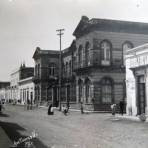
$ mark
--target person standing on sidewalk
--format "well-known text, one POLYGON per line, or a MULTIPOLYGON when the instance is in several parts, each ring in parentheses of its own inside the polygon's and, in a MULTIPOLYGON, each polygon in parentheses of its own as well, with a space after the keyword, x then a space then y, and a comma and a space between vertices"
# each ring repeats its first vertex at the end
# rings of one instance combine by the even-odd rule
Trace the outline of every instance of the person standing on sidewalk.
POLYGON ((62 107, 62 111, 64 114, 66 116, 68 112, 68 108, 63 105, 62 107))
POLYGON ((124 102, 122 101, 121 100, 119 104, 120 108, 120 114, 123 115, 124 109, 124 102))
POLYGON ((0 99, 0 114, 2 111, 2 103, 0 99))
POLYGON ((115 116, 116 112, 116 104, 112 104, 111 106, 112 114, 113 115, 115 116))
POLYGON ((48 108, 48 115, 53 115, 54 113, 52 104, 50 104, 48 108))
POLYGON ((81 100, 81 105, 80 110, 81 108, 81 114, 84 114, 84 110, 83 103, 81 100))

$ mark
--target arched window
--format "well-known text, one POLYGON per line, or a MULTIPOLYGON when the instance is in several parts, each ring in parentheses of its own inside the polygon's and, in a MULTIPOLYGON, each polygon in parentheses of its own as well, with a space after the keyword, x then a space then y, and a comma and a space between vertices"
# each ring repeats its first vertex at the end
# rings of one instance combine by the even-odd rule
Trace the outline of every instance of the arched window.
POLYGON ((66 76, 68 76, 68 70, 69 70, 68 66, 68 62, 66 62, 66 76))
POLYGON ((88 100, 90 96, 90 80, 87 78, 85 81, 85 93, 86 99, 86 103, 88 103, 88 100))
POLYGON ((72 71, 72 64, 70 59, 69 64, 69 74, 71 77, 72 71))
POLYGON ((49 75, 52 76, 56 75, 55 74, 55 70, 56 66, 55 63, 49 63, 48 67, 49 71, 49 75))
POLYGON ((40 77, 40 64, 38 64, 38 71, 37 74, 38 72, 38 77, 40 77))
POLYGON ((112 87, 112 82, 110 78, 103 78, 101 82, 101 87, 102 85, 101 89, 102 97, 102 103, 112 103, 112 89, 113 85, 112 87))
POLYGON ((83 91, 82 93, 83 89, 83 82, 80 78, 78 82, 79 88, 79 102, 81 102, 81 100, 83 93, 82 95, 83 91))
POLYGON ((103 41, 101 44, 101 64, 104 65, 110 65, 111 55, 111 44, 107 41, 103 41))
POLYGON ((90 46, 89 42, 86 42, 85 49, 85 63, 87 67, 90 63, 90 46))
POLYGON ((80 45, 78 51, 78 58, 80 59, 78 59, 80 67, 82 67, 83 62, 82 64, 83 60, 83 49, 82 45, 80 45))
POLYGON ((123 43, 122 48, 122 60, 124 65, 125 65, 125 61, 124 58, 125 60, 126 51, 134 47, 132 43, 128 41, 127 41, 123 43))

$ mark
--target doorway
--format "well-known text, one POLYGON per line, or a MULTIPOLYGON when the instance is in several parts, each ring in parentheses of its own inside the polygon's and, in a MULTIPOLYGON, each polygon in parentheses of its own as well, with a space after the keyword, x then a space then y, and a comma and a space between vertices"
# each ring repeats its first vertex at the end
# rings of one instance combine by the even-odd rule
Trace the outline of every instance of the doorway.
POLYGON ((145 113, 146 102, 145 98, 146 100, 145 95, 145 85, 144 76, 138 76, 138 81, 137 86, 138 84, 137 89, 138 87, 137 92, 138 96, 137 94, 138 99, 137 97, 138 103, 138 108, 137 112, 139 115, 145 113))

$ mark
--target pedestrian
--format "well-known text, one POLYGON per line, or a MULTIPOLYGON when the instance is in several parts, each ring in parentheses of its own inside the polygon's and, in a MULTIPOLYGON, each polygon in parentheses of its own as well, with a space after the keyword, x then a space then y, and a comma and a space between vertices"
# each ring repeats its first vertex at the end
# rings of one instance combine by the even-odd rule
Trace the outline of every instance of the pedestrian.
POLYGON ((123 115, 124 109, 124 102, 122 101, 121 100, 119 104, 120 108, 120 114, 123 115))
POLYGON ((69 110, 70 104, 69 103, 69 99, 67 102, 67 113, 69 110))
POLYGON ((63 105, 62 108, 62 112, 65 114, 63 115, 67 115, 68 111, 68 108, 63 105))
POLYGON ((112 114, 113 115, 115 116, 116 112, 116 104, 112 104, 111 106, 112 114))
POLYGON ((81 114, 84 114, 84 110, 83 103, 81 100, 81 105, 80 110, 81 108, 81 114))
POLYGON ((2 102, 0 100, 0 114, 2 111, 2 102))
POLYGON ((50 104, 48 108, 48 115, 53 115, 54 113, 52 104, 50 104))

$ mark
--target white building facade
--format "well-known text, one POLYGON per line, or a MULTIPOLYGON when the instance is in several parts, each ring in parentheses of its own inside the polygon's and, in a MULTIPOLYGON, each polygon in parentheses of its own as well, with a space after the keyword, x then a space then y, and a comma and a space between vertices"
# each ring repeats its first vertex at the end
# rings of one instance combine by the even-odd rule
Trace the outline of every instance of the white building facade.
POLYGON ((11 101, 18 103, 16 102, 18 102, 20 98, 19 97, 19 75, 20 77, 19 73, 19 69, 14 70, 11 74, 10 78, 10 82, 11 96, 11 101))
POLYGON ((23 104, 32 104, 33 106, 34 102, 34 84, 32 80, 32 77, 29 77, 25 79, 19 81, 19 93, 20 97, 19 95, 20 101, 20 103, 23 104))
POLYGON ((131 49, 126 52, 125 60, 126 64, 126 84, 127 102, 127 107, 126 105, 127 114, 132 115, 137 115, 144 114, 142 113, 148 114, 148 110, 147 106, 148 102, 148 44, 144 44, 144 45, 131 49))

